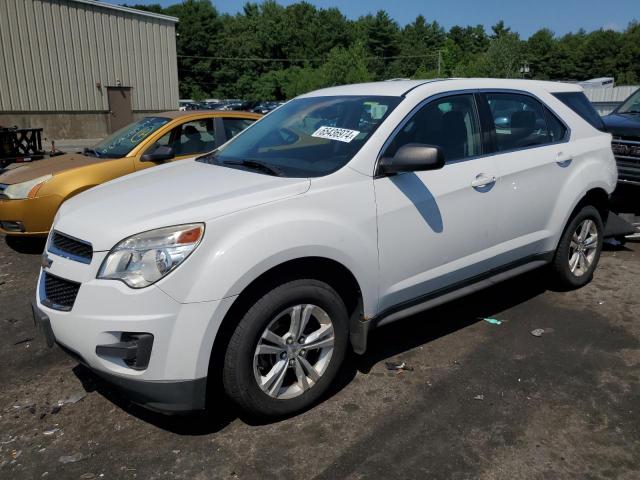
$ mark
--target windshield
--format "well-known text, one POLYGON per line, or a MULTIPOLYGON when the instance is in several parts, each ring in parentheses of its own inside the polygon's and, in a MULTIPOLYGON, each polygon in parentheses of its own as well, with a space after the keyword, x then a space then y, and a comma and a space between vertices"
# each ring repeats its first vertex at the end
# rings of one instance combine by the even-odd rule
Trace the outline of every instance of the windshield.
POLYGON ((346 165, 365 143, 380 124, 401 101, 401 97, 343 96, 298 98, 278 108, 217 151, 198 160, 204 162, 254 170, 259 173, 272 174, 289 177, 315 177, 327 175, 346 165))
POLYGON ((640 88, 635 93, 628 98, 618 109, 616 113, 640 113, 640 88))
POLYGON ((84 150, 84 155, 108 158, 120 158, 125 156, 142 141, 171 120, 165 117, 146 117, 138 121, 130 124, 117 131, 93 147, 84 150))

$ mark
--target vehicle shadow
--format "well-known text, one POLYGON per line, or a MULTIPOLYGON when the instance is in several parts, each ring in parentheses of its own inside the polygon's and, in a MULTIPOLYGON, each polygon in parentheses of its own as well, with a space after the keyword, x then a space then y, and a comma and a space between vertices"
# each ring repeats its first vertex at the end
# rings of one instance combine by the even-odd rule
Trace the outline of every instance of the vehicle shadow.
POLYGON ((503 311, 525 302, 543 293, 551 287, 546 270, 539 269, 454 301, 402 320, 373 330, 370 334, 367 352, 361 356, 353 355, 353 367, 362 373, 369 373, 372 367, 379 362, 390 359, 405 352, 467 327, 485 318, 491 318, 503 311))
POLYGON ((640 217, 640 202, 637 200, 640 187, 629 185, 619 184, 611 197, 611 202, 610 209, 616 213, 621 214, 627 213, 635 215, 636 217, 640 217))
MULTIPOLYGON (((331 387, 316 404, 327 401, 347 386, 358 373, 368 374, 376 363, 390 359, 410 350, 455 332, 533 298, 545 292, 549 284, 545 269, 540 269, 502 283, 459 300, 380 328, 371 332, 367 352, 360 356, 350 352, 331 387)), ((248 416, 236 408, 223 394, 217 381, 209 393, 209 407, 206 412, 184 415, 165 415, 151 411, 131 403, 104 381, 82 365, 78 365, 73 371, 87 391, 96 391, 116 406, 133 416, 157 427, 180 435, 195 436, 211 434, 222 430, 237 418, 250 425, 262 425, 287 419, 266 421, 248 416)))
POLYGON ((44 250, 46 242, 46 237, 21 237, 5 236, 5 242, 8 247, 18 253, 27 254, 40 255, 44 250))

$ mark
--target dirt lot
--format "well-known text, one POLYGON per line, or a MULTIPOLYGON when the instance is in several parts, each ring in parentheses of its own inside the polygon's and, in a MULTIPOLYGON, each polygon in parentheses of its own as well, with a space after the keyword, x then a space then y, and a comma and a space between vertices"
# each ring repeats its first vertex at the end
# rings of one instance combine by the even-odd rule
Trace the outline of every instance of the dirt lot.
POLYGON ((335 389, 323 403, 299 416, 271 424, 257 424, 241 416, 221 398, 207 416, 163 418, 128 404, 57 348, 49 349, 34 331, 28 302, 33 297, 40 257, 35 251, 17 253, 0 241, 0 479, 70 478, 77 479, 103 478, 108 479, 312 478, 575 479, 638 479, 640 470, 640 242, 605 252, 593 283, 578 291, 560 293, 546 290, 544 276, 538 271, 460 301, 376 331, 367 356, 350 358, 335 389), (386 369, 385 361, 405 361, 413 370, 394 374, 386 369), (539 338, 530 333, 537 327, 545 330, 539 338), (498 325, 481 320, 488 317, 503 321, 498 325))

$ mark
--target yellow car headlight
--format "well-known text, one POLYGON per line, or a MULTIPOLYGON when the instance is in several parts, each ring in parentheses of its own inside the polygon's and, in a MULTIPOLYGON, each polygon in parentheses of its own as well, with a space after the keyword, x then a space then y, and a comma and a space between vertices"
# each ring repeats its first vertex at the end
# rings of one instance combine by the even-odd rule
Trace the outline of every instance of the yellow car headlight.
POLYGON ((35 198, 39 189, 54 176, 49 174, 28 181, 10 185, 4 190, 3 195, 10 199, 14 199, 15 200, 20 199, 35 198))

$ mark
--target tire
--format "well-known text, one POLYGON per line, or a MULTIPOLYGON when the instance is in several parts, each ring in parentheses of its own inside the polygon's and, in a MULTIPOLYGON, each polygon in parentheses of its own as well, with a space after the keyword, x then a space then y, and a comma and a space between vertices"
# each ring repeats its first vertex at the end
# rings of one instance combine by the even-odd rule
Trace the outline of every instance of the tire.
POLYGON ((560 287, 572 289, 579 288, 590 282, 600 257, 603 243, 603 224, 600 213, 595 207, 588 205, 583 207, 571 218, 564 231, 560 240, 551 266, 555 279, 560 287), (585 238, 581 238, 581 232, 586 234, 585 238), (582 231, 583 227, 587 228, 586 233, 582 231))
POLYGON ((333 288, 322 282, 310 279, 302 279, 284 283, 267 292, 243 315, 229 341, 225 354, 222 377, 225 392, 239 407, 252 416, 267 418, 287 416, 301 411, 311 406, 326 392, 337 373, 344 358, 348 341, 348 313, 343 301, 333 288), (308 319, 300 332, 299 325, 304 323, 308 319), (332 332, 333 344, 329 344, 332 332))

